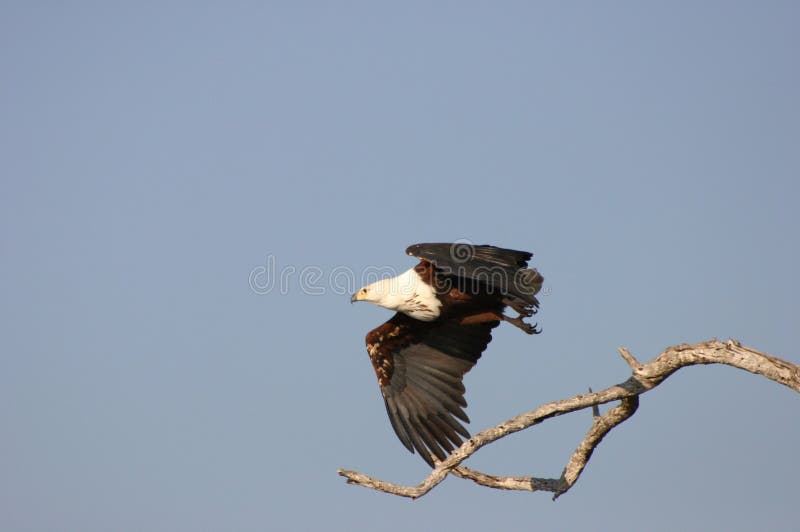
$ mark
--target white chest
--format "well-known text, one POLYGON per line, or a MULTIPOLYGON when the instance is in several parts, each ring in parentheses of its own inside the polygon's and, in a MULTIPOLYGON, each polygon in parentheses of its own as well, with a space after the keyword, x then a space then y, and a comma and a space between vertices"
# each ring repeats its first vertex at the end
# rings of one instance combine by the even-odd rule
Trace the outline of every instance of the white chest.
POLYGON ((436 296, 433 288, 422 280, 413 268, 394 278, 386 280, 390 283, 386 291, 386 297, 379 304, 385 307, 405 314, 415 319, 423 321, 431 321, 439 317, 442 303, 436 296))

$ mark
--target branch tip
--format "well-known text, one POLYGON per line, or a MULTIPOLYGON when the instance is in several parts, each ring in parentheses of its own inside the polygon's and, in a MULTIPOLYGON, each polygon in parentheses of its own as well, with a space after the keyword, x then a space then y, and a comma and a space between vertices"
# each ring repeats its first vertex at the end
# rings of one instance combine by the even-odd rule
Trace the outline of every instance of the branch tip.
POLYGON ((623 347, 619 347, 618 350, 623 359, 627 362, 631 369, 635 371, 641 367, 641 363, 630 353, 630 351, 623 347))

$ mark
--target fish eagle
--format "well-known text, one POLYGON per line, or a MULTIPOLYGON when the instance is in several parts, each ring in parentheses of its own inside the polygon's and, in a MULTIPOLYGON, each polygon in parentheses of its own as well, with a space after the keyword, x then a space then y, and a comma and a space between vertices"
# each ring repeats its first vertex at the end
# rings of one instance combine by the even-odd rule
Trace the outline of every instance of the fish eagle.
POLYGON ((462 437, 469 438, 469 433, 459 420, 468 423, 462 378, 475 364, 491 340, 491 330, 504 320, 531 335, 540 332, 537 326, 523 321, 537 312, 539 305, 536 295, 542 286, 543 278, 537 270, 527 267, 532 253, 485 245, 430 243, 411 245, 406 253, 421 260, 417 265, 396 277, 383 279, 363 287, 352 296, 351 302, 367 301, 397 312, 393 317, 366 335, 366 348, 374 368, 392 427, 402 443, 412 453, 416 450, 432 468, 435 459, 442 460, 462 443, 462 437), (518 316, 507 316, 504 312, 507 307, 516 312, 518 316))

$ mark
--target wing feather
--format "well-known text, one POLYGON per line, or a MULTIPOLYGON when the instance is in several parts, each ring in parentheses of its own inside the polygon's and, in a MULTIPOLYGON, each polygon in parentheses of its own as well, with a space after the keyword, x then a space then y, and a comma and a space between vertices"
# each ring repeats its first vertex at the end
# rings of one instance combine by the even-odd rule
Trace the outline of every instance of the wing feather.
POLYGON ((437 383, 426 382, 422 377, 416 376, 410 379, 406 375, 406 387, 401 393, 405 393, 405 390, 412 390, 417 397, 422 392, 433 401, 437 410, 445 411, 467 423, 469 419, 463 409, 468 405, 464 397, 463 384, 459 383, 459 389, 441 382, 437 383))
POLYGON ((417 386, 420 390, 426 394, 434 401, 450 410, 460 407, 467 407, 466 401, 461 394, 450 393, 446 386, 441 381, 431 380, 421 373, 418 373, 409 378, 409 382, 417 386))
POLYGON ((415 448, 426 461, 431 462, 432 460, 429 453, 432 453, 441 459, 442 452, 438 445, 437 439, 432 435, 427 426, 425 413, 430 410, 418 396, 413 388, 410 388, 405 391, 403 401, 411 407, 408 410, 410 414, 408 422, 412 429, 412 441, 415 441, 415 448))
POLYGON ((390 422, 395 432, 402 443, 410 452, 414 453, 414 447, 410 437, 408 428, 403 421, 404 417, 400 413, 394 397, 388 397, 384 396, 385 400, 385 405, 390 422))
MULTIPOLYGON (((432 424, 435 425, 443 440, 451 442, 457 442, 461 441, 459 434, 455 431, 453 427, 444 420, 442 414, 431 416, 429 419, 432 424)), ((448 452, 452 452, 454 447, 448 449, 448 452)), ((469 432, 465 437, 469 438, 469 432)))

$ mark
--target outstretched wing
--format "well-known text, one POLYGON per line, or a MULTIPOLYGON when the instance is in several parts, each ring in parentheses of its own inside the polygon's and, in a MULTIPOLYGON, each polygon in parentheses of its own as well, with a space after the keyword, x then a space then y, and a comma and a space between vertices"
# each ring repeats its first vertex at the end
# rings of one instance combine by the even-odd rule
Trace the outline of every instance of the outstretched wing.
POLYGON ((512 298, 514 308, 530 308, 534 313, 539 304, 536 295, 541 288, 543 281, 541 274, 535 269, 526 267, 532 256, 530 252, 506 249, 488 245, 474 245, 462 242, 454 243, 422 243, 409 246, 406 251, 407 254, 433 263, 443 274, 465 279, 477 280, 495 289, 512 298))
POLYGON ((367 349, 376 372, 392 426, 402 443, 412 452, 417 451, 427 463, 433 467, 433 456, 443 461, 470 434, 458 420, 468 423, 462 378, 475 364, 491 340, 491 329, 499 325, 498 320, 462 326, 456 319, 433 322, 423 322, 399 313, 367 335, 367 349))
POLYGON ((507 249, 489 245, 475 245, 465 242, 457 242, 453 243, 420 243, 409 246, 406 250, 406 254, 422 259, 430 260, 439 266, 453 268, 470 263, 474 265, 491 265, 515 269, 524 268, 532 257, 530 252, 507 249))

